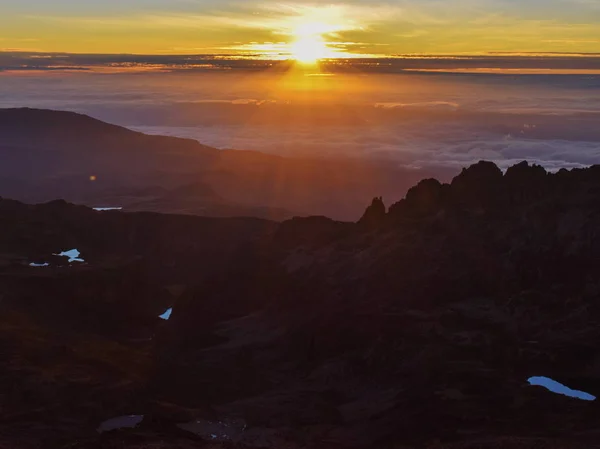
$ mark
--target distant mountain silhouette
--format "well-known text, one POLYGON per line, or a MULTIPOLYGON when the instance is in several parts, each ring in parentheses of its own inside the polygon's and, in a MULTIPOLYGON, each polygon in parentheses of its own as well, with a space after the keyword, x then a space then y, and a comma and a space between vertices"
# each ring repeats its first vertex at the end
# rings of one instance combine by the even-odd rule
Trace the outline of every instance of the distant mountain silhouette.
POLYGON ((413 184, 423 177, 438 175, 446 177, 450 172, 426 173, 363 160, 286 158, 249 151, 218 150, 189 139, 142 134, 76 113, 33 109, 0 109, 0 195, 31 202, 43 202, 59 198, 92 205, 102 203, 108 194, 119 203, 110 205, 164 212, 183 212, 202 215, 250 215, 278 219, 291 218, 293 214, 312 215, 327 215, 340 219, 356 219, 369 199, 378 194, 393 197, 401 196, 413 184), (203 202, 192 188, 178 191, 178 205, 171 206, 166 198, 154 198, 149 203, 145 197, 132 197, 130 193, 150 188, 166 188, 172 201, 174 190, 199 182, 212 189, 216 196, 203 202), (120 191, 124 193, 120 198, 114 194, 120 191))
POLYGON ((121 127, 96 120, 88 116, 73 112, 26 108, 10 108, 8 109, 0 109, 0 128, 3 140, 13 134, 17 134, 22 139, 24 134, 29 135, 30 139, 41 138, 49 139, 55 136, 62 140, 65 130, 69 130, 67 135, 74 140, 83 137, 99 137, 111 135, 120 135, 124 137, 132 137, 141 134, 121 127))

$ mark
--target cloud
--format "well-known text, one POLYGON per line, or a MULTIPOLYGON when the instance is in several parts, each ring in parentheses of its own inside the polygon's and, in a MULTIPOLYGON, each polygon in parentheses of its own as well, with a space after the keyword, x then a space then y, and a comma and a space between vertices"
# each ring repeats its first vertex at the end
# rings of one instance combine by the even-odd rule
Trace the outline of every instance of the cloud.
MULTIPOLYGON (((115 54, 111 55, 51 53, 35 53, 18 50, 10 52, 0 52, 0 69, 9 70, 46 70, 51 71, 70 70, 77 68, 95 73, 136 73, 149 71, 162 72, 185 72, 190 73, 212 71, 286 71, 293 65, 288 61, 274 61, 269 57, 261 56, 260 52, 268 52, 270 56, 280 59, 280 54, 285 52, 288 47, 285 42, 273 42, 265 44, 253 43, 220 48, 222 54, 204 55, 137 55, 115 54)), ((324 62, 320 65, 323 73, 404 73, 408 71, 459 73, 526 74, 596 74, 600 72, 600 54, 522 54, 516 55, 499 53, 479 56, 451 55, 444 56, 420 55, 400 55, 394 58, 359 58, 354 60, 324 62)), ((353 48, 365 49, 367 44, 360 42, 333 42, 329 44, 341 51, 349 51, 353 48)))
POLYGON ((175 127, 137 126, 133 128, 146 133, 169 135, 196 139, 205 144, 217 147, 253 150, 289 156, 348 157, 359 157, 391 161, 411 168, 429 168, 442 167, 461 168, 483 159, 495 161, 502 169, 526 159, 539 164, 550 170, 581 167, 600 163, 600 142, 578 142, 555 140, 538 140, 516 139, 508 142, 500 137, 489 136, 485 139, 457 141, 448 141, 442 136, 430 135, 425 138, 423 131, 414 131, 411 135, 403 130, 402 134, 390 129, 384 131, 380 127, 376 136, 362 130, 340 129, 322 134, 292 130, 278 131, 274 129, 247 128, 242 125, 219 128, 214 126, 175 127), (354 134, 353 138, 347 137, 350 132, 354 134))
POLYGON ((350 156, 379 159, 411 167, 460 167, 482 159, 494 160, 504 167, 525 158, 554 169, 600 163, 600 101, 597 76, 582 75, 566 76, 533 75, 529 76, 467 75, 405 73, 406 67, 484 67, 492 63, 505 69, 520 66, 568 68, 599 66, 599 57, 533 56, 413 57, 396 60, 357 61, 338 71, 328 71, 326 76, 290 76, 269 61, 223 59, 214 57, 39 54, 0 54, 0 68, 22 67, 19 74, 3 72, 0 87, 0 107, 25 106, 75 110, 112 122, 148 132, 195 138, 203 143, 221 148, 248 149, 287 155, 350 156), (66 83, 60 71, 66 68, 92 68, 84 73, 72 71, 66 83))

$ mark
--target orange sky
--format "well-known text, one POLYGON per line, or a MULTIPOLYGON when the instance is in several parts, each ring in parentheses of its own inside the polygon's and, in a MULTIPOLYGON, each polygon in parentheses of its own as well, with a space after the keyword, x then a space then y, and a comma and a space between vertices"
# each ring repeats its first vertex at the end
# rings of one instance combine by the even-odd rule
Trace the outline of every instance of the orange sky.
POLYGON ((98 53, 188 54, 209 53, 236 53, 259 52, 269 54, 298 54, 298 41, 305 40, 301 46, 319 42, 312 52, 325 57, 350 54, 383 55, 414 53, 483 53, 491 51, 509 51, 600 52, 600 3, 596 0, 469 0, 453 1, 431 0, 296 1, 252 0, 102 0, 33 0, 3 5, 0 20, 0 49, 98 53))

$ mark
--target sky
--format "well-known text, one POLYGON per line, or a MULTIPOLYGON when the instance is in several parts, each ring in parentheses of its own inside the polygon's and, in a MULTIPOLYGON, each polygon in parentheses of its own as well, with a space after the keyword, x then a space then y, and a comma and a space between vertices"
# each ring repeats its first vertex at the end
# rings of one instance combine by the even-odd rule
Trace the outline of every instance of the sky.
POLYGON ((253 0, 0 0, 0 107, 28 107, 70 110, 146 133, 187 137, 221 149, 251 150, 286 156, 363 157, 418 169, 455 171, 483 159, 496 162, 502 169, 526 159, 552 171, 600 163, 600 0, 347 0, 341 1, 253 0), (342 61, 328 58, 357 56, 342 61))
POLYGON ((600 53, 600 0, 355 0, 335 1, 259 0, 0 0, 0 50, 83 53, 191 54, 294 54, 302 56, 308 46, 320 45, 319 57, 360 55, 375 56, 422 53, 429 54, 477 54, 489 52, 547 52, 600 53))

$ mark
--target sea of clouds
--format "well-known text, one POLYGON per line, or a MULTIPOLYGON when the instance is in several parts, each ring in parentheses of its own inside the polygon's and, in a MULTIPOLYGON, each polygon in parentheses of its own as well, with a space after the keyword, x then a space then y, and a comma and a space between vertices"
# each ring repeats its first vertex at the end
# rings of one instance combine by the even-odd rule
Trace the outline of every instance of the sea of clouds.
POLYGON ((402 72, 384 73, 346 70, 342 73, 286 73, 279 70, 246 70, 152 73, 80 73, 76 71, 44 70, 3 73, 0 84, 0 107, 32 107, 73 110, 143 132, 192 138, 213 147, 260 151, 289 156, 338 156, 376 158, 411 167, 461 167, 482 159, 496 161, 502 168, 524 159, 541 164, 551 170, 600 164, 600 75, 590 74, 474 74, 402 72))

